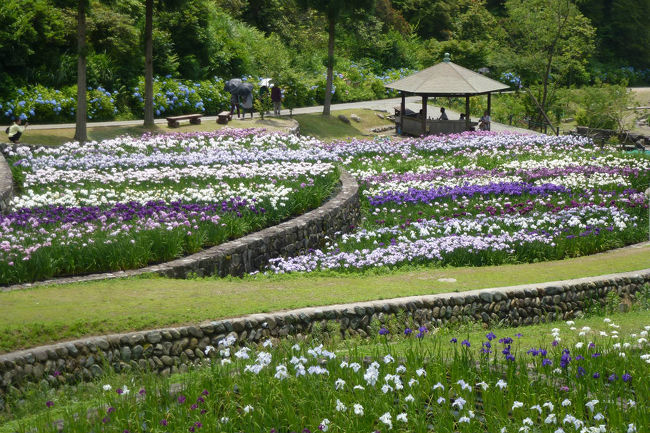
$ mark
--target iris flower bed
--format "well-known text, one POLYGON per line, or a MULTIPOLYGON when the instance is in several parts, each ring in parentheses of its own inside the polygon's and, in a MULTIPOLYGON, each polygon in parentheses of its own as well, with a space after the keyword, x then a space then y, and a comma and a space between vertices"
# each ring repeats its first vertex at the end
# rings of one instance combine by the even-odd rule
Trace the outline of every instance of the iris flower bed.
POLYGON ((317 206, 331 194, 338 180, 338 172, 333 163, 327 161, 329 152, 314 146, 313 139, 247 130, 225 130, 220 132, 194 134, 148 135, 137 138, 126 136, 100 142, 69 143, 57 148, 19 148, 6 154, 20 188, 11 203, 13 211, 0 217, 0 285, 45 279, 55 276, 135 268, 179 257, 279 222, 317 206))
POLYGON ((326 248, 295 257, 274 259, 269 269, 275 273, 333 270, 345 272, 423 264, 463 266, 475 266, 551 260, 589 254, 646 240, 648 236, 648 204, 643 192, 650 185, 650 157, 641 155, 619 152, 594 146, 588 139, 570 136, 556 137, 532 135, 486 133, 466 133, 460 135, 417 138, 394 142, 386 140, 341 142, 324 145, 358 180, 362 187, 363 222, 357 231, 331 240, 326 248))
POLYGON ((630 433, 647 431, 650 420, 647 403, 650 398, 647 376, 650 360, 648 341, 649 326, 640 326, 630 335, 619 334, 615 323, 606 318, 601 328, 595 329, 569 321, 552 329, 535 346, 521 345, 519 333, 513 335, 506 330, 485 333, 484 339, 442 336, 434 329, 413 329, 391 322, 379 329, 374 348, 338 354, 317 343, 292 344, 268 340, 257 347, 237 346, 233 336, 220 340, 217 347, 203 346, 209 366, 179 377, 161 378, 150 375, 139 376, 129 383, 107 381, 99 386, 91 407, 79 404, 59 410, 57 400, 43 399, 44 413, 20 426, 21 431, 50 431, 159 432, 373 432, 449 432, 630 433))

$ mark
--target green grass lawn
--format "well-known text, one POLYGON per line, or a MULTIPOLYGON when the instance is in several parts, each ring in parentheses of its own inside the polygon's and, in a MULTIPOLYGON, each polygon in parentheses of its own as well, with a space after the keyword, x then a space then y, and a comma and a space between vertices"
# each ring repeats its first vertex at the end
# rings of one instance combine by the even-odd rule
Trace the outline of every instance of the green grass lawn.
MULTIPOLYGON (((89 140, 99 141, 114 138, 123 135, 139 136, 146 132, 163 133, 213 131, 226 127, 235 128, 265 128, 271 131, 284 130, 293 123, 287 118, 267 118, 263 120, 258 118, 241 120, 236 119, 225 125, 218 124, 214 121, 205 120, 199 125, 191 125, 186 121, 177 128, 170 128, 165 124, 156 124, 153 129, 146 128, 141 125, 127 126, 95 127, 89 126, 87 131, 89 140)), ((56 146, 73 140, 75 129, 70 128, 38 129, 28 128, 20 141, 25 144, 44 145, 56 146)))
POLYGON ((302 135, 308 135, 325 140, 366 137, 376 135, 375 133, 369 132, 371 128, 394 124, 390 120, 378 118, 376 111, 367 109, 351 109, 349 110, 333 111, 331 116, 327 117, 319 113, 307 114, 301 114, 293 117, 300 123, 300 131, 302 135), (339 114, 345 115, 349 120, 352 114, 356 114, 362 120, 359 122, 351 121, 349 125, 338 119, 339 114))
POLYGON ((23 290, 0 293, 0 353, 78 337, 193 323, 250 314, 314 306, 458 291, 569 279, 650 268, 650 243, 636 248, 621 249, 596 255, 560 261, 515 265, 455 268, 419 268, 391 273, 369 273, 352 276, 328 275, 259 277, 219 279, 175 280, 160 278, 141 278, 108 280, 74 284, 42 286, 23 290))

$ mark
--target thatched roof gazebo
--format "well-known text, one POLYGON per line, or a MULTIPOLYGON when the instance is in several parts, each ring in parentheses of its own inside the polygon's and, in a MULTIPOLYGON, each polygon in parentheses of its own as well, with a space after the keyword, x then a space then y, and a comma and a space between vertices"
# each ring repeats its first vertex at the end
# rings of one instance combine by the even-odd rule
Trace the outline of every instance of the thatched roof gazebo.
POLYGON ((470 96, 488 94, 488 113, 491 113, 491 93, 508 90, 509 86, 463 67, 450 61, 449 54, 445 53, 444 61, 433 66, 394 82, 384 85, 388 88, 401 91, 401 108, 399 118, 395 118, 400 126, 400 130, 416 136, 442 132, 458 132, 471 129, 470 110, 470 96), (465 121, 437 121, 427 120, 427 97, 466 97, 465 121), (422 96, 422 110, 420 116, 410 118, 406 116, 405 98, 407 94, 422 96), (444 124, 440 122, 453 122, 444 124))

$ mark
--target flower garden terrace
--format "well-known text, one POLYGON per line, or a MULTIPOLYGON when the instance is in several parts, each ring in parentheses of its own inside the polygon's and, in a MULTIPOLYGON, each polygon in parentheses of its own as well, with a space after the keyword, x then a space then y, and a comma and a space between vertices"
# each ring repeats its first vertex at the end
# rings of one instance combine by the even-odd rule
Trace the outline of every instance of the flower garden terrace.
POLYGON ((244 130, 226 130, 213 133, 129 136, 99 142, 69 143, 57 148, 19 148, 5 152, 20 190, 12 202, 14 211, 2 217, 0 280, 4 284, 45 279, 54 276, 136 268, 180 257, 243 235, 320 205, 331 193, 338 178, 337 164, 353 174, 361 185, 362 219, 356 231, 331 238, 322 248, 302 252, 298 256, 273 258, 267 270, 276 273, 399 268, 403 265, 466 266, 532 262, 590 254, 647 239, 647 204, 642 193, 650 181, 650 159, 643 155, 623 153, 597 147, 584 138, 487 133, 482 132, 394 141, 386 139, 322 142, 311 138, 244 130))
POLYGON ((0 217, 0 283, 7 284, 50 278, 54 276, 135 268, 176 258, 274 224, 318 206, 332 193, 338 181, 338 170, 330 159, 330 153, 319 148, 314 139, 249 130, 225 130, 212 133, 160 135, 145 135, 139 138, 126 136, 100 142, 69 143, 57 148, 19 148, 5 151, 19 188, 11 203, 13 211, 0 217))
MULTIPOLYGON (((178 431, 269 432, 310 431, 440 432, 641 433, 650 421, 643 402, 648 400, 649 387, 644 379, 649 366, 648 339, 649 326, 616 314, 611 318, 593 317, 524 328, 463 331, 413 326, 408 320, 391 320, 374 324, 369 341, 347 346, 317 337, 301 341, 265 340, 256 345, 243 345, 230 335, 203 349, 204 366, 170 378, 151 375, 110 375, 86 387, 39 390, 27 399, 32 414, 16 424, 24 431, 56 431, 62 427, 69 431, 178 431)), ((55 369, 50 380, 56 382, 64 374, 55 369)), ((13 403, 19 413, 26 411, 13 403)), ((647 321, 647 313, 637 317, 647 321)))
POLYGON ((357 230, 331 240, 325 248, 290 258, 277 258, 271 261, 270 272, 278 273, 334 270, 342 272, 420 264, 439 266, 473 266, 553 260, 594 253, 647 239, 647 201, 643 193, 650 182, 650 158, 596 147, 586 138, 567 136, 559 137, 488 133, 465 133, 460 135, 438 136, 398 141, 381 140, 336 142, 323 146, 337 156, 344 168, 355 176, 361 185, 363 220, 357 230))

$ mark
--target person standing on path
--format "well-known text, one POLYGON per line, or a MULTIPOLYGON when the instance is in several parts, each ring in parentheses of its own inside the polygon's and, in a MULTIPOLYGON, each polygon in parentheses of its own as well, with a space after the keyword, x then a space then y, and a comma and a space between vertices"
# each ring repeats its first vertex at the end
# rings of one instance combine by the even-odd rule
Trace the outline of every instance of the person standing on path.
POLYGON ((442 107, 440 109, 441 114, 439 118, 437 119, 442 120, 448 120, 448 117, 445 111, 445 109, 446 108, 442 107))
POLYGON ((17 118, 13 125, 8 128, 7 132, 9 140, 13 143, 18 143, 20 138, 29 124, 26 122, 24 126, 20 124, 22 124, 22 118, 17 118))
POLYGON ((240 108, 239 99, 237 95, 233 93, 231 93, 230 104, 231 102, 231 112, 230 110, 231 115, 234 114, 236 108, 236 110, 238 119, 240 116, 240 108))
POLYGON ((246 111, 250 109, 251 118, 253 118, 253 97, 252 93, 248 93, 247 95, 242 98, 244 99, 240 101, 240 104, 243 110, 243 118, 247 117, 246 116, 246 111))
POLYGON ((274 110, 274 115, 280 115, 281 107, 282 93, 280 88, 276 85, 274 85, 271 90, 271 100, 273 104, 274 110))

